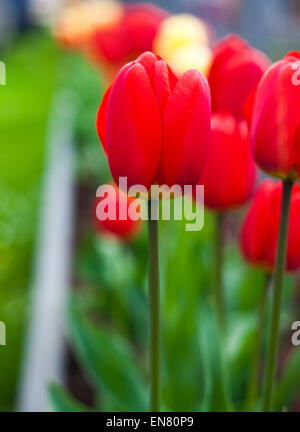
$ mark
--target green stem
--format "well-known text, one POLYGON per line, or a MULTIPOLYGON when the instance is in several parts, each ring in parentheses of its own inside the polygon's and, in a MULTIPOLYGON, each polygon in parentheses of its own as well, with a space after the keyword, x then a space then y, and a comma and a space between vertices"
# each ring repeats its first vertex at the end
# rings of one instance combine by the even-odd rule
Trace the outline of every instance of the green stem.
POLYGON ((254 337, 254 346, 252 363, 251 374, 249 382, 247 402, 247 411, 252 411, 254 406, 255 400, 257 399, 259 387, 259 373, 261 358, 261 350, 263 338, 264 330, 265 317, 266 303, 268 288, 271 278, 271 273, 266 273, 262 292, 257 313, 257 324, 254 337))
POLYGON ((153 215, 158 215, 158 201, 152 200, 148 200, 148 242, 149 264, 148 268, 149 288, 150 321, 150 369, 151 383, 150 406, 150 411, 155 412, 159 412, 160 398, 160 298, 159 275, 159 263, 158 240, 158 221, 152 218, 153 215), (151 206, 153 207, 151 216, 151 206))
POLYGON ((272 304, 271 315, 271 322, 268 341, 267 355, 266 360, 265 375, 263 393, 263 411, 266 412, 270 411, 272 400, 272 394, 276 367, 278 346, 280 313, 281 308, 282 296, 283 278, 285 267, 288 229, 290 204, 293 182, 287 180, 283 182, 283 190, 281 206, 281 212, 279 234, 277 246, 276 262, 275 266, 272 304))
POLYGON ((222 233, 223 217, 223 213, 218 212, 213 216, 215 216, 214 239, 214 279, 213 283, 214 287, 214 299, 217 315, 219 325, 220 329, 224 330, 225 326, 225 313, 224 294, 223 290, 222 269, 223 252, 222 249, 222 233))

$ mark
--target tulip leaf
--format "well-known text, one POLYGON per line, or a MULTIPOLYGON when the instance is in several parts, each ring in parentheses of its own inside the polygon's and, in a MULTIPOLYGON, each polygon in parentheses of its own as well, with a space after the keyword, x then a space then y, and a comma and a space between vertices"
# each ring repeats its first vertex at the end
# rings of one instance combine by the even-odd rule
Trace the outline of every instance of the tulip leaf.
POLYGON ((241 395, 246 393, 249 382, 249 376, 253 359, 253 353, 255 338, 255 316, 248 314, 235 312, 232 312, 229 322, 225 349, 225 353, 229 367, 229 372, 232 396, 236 400, 241 400, 241 395))
POLYGON ((230 401, 230 394, 228 380, 227 364, 225 364, 224 348, 223 346, 224 342, 219 330, 218 327, 214 309, 209 302, 204 306, 202 312, 203 317, 199 325, 199 336, 201 351, 203 362, 204 388, 204 397, 202 405, 202 411, 208 411, 225 412, 234 410, 230 401))
POLYGON ((113 287, 123 287, 128 285, 133 280, 135 268, 134 263, 134 258, 131 252, 125 248, 125 246, 117 242, 110 241, 102 237, 102 238, 95 236, 86 236, 80 253, 78 262, 79 274, 84 278, 94 283, 96 283, 106 288, 113 287))
POLYGON ((81 362, 91 380, 94 384, 101 395, 106 394, 114 401, 119 410, 130 411, 145 411, 147 408, 147 394, 146 387, 141 374, 137 367, 132 348, 128 342, 120 335, 111 329, 107 330, 100 322, 97 326, 80 312, 76 306, 76 302, 74 300, 71 307, 71 339, 81 362))
POLYGON ((164 261, 162 267, 163 282, 162 287, 162 318, 163 322, 162 331, 163 346, 162 344, 164 365, 163 374, 164 378, 162 392, 164 401, 171 411, 192 411, 199 410, 199 406, 203 393, 201 360, 198 343, 197 332, 197 324, 200 318, 199 313, 199 289, 202 285, 198 282, 198 273, 194 271, 197 264, 199 268, 198 258, 190 249, 194 244, 194 237, 189 237, 189 233, 185 231, 184 223, 176 221, 162 226, 160 231, 161 235, 161 256, 164 261), (187 261, 187 256, 194 258, 187 261))
POLYGON ((58 382, 53 382, 48 386, 50 404, 54 411, 59 412, 88 412, 92 410, 85 406, 77 400, 62 386, 58 382))
POLYGON ((295 348, 290 355, 285 366, 283 373, 276 387, 274 397, 273 405, 274 411, 281 411, 298 400, 297 399, 300 395, 300 348, 295 348))

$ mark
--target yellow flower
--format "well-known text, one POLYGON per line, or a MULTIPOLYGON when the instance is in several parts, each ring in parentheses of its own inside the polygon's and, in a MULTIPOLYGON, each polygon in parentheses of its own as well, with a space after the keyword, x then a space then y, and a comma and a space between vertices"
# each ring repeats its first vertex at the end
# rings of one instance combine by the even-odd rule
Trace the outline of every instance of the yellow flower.
POLYGON ((190 69, 196 69, 200 71, 205 77, 206 75, 207 77, 211 62, 211 51, 208 47, 202 46, 196 46, 192 45, 182 47, 175 50, 169 56, 167 60, 169 64, 176 74, 181 75, 186 71, 190 69))
POLYGON ((211 60, 211 51, 209 47, 209 35, 207 26, 203 21, 192 15, 188 14, 178 14, 165 19, 161 25, 154 42, 154 49, 155 53, 161 56, 167 61, 177 74, 181 74, 190 69, 197 69, 205 75, 207 75, 211 60))
POLYGON ((154 43, 154 49, 162 56, 166 56, 171 52, 180 47, 193 44, 198 45, 209 45, 209 38, 207 26, 202 20, 190 14, 178 14, 166 18, 161 25, 155 40, 154 43))
POLYGON ((92 0, 88 2, 79 1, 63 9, 58 19, 54 29, 54 35, 60 43, 67 47, 80 49, 84 46, 88 39, 95 30, 109 28, 117 24, 120 20, 123 14, 123 7, 115 1, 111 0, 102 0, 100 1, 92 0))

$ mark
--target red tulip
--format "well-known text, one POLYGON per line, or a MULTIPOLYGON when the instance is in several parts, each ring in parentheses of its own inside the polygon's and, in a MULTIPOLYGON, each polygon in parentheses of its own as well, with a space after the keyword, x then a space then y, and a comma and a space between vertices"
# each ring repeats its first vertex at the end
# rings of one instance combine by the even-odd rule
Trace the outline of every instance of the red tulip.
POLYGON ((109 27, 111 28, 97 29, 91 37, 90 46, 91 44, 90 55, 95 61, 100 63, 105 62, 121 64, 122 65, 127 59, 128 54, 130 50, 127 39, 124 39, 123 30, 120 23, 118 23, 114 26, 109 27))
POLYGON ((215 47, 212 63, 208 78, 211 90, 212 98, 212 106, 213 112, 220 110, 225 110, 230 112, 238 118, 243 116, 244 105, 251 92, 255 89, 264 72, 269 65, 269 61, 265 55, 259 51, 253 48, 245 41, 237 36, 233 35, 225 38, 218 43, 215 47))
POLYGON ((127 177, 128 187, 138 184, 144 186, 148 189, 153 183, 172 185, 196 185, 203 168, 208 148, 210 131, 210 95, 207 80, 196 70, 189 70, 178 79, 164 61, 152 53, 148 52, 122 68, 111 87, 106 93, 100 106, 97 117, 97 130, 107 156, 113 178, 117 184, 120 177, 127 177))
POLYGON ((224 211, 243 204, 249 199, 254 189, 256 174, 255 164, 252 157, 250 143, 248 127, 245 120, 238 120, 231 114, 224 112, 220 112, 212 115, 211 132, 211 141, 203 173, 200 178, 199 183, 204 185, 204 195, 205 205, 210 208, 216 210, 224 211))
POLYGON ((164 10, 150 3, 142 3, 139 4, 128 6, 126 13, 125 13, 122 25, 125 40, 127 40, 129 44, 131 53, 136 56, 146 51, 153 51, 153 42, 159 27, 162 21, 170 15, 164 10))
POLYGON ((145 3, 125 7, 123 15, 115 25, 105 28, 99 28, 95 31, 91 40, 91 57, 101 62, 106 61, 122 65, 128 61, 132 60, 145 51, 152 51, 152 47, 155 36, 161 23, 169 14, 165 11, 154 5, 145 3))
MULTIPOLYGON (((282 195, 282 182, 278 182, 268 179, 261 184, 255 195, 247 213, 241 230, 240 239, 240 248, 245 259, 255 266, 263 268, 268 271, 273 270, 276 256, 277 240, 279 228, 281 199, 282 195)), ((292 191, 289 224, 286 265, 286 270, 291 271, 298 269, 300 266, 300 245, 299 241, 300 231, 300 186, 295 184, 292 191)))
POLYGON ((113 189, 114 193, 111 193, 104 197, 97 197, 94 204, 93 211, 93 218, 95 229, 100 233, 104 235, 112 235, 124 241, 132 239, 139 232, 141 225, 141 221, 132 219, 129 214, 129 210, 130 204, 136 199, 129 197, 116 186, 114 185, 110 185, 113 189), (115 209, 115 213, 106 219, 102 221, 98 212, 101 212, 99 205, 105 198, 105 211, 108 212, 107 208, 111 207, 115 209), (124 209, 125 216, 124 220, 119 217, 120 206, 124 209))
POLYGON ((300 84, 299 76, 300 74, 300 54, 296 52, 288 54, 281 60, 272 65, 267 71, 260 82, 255 97, 251 127, 251 138, 255 160, 262 169, 270 174, 283 179, 288 179, 295 180, 300 177, 300 84))

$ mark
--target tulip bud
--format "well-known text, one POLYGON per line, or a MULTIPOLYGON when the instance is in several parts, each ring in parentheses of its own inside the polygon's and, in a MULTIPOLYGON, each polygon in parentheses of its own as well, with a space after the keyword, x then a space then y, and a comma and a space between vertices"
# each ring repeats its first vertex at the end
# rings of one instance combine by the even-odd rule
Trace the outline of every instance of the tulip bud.
POLYGON ((117 184, 120 177, 127 177, 128 187, 135 185, 141 185, 149 189, 152 184, 165 184, 169 186, 178 185, 182 187, 186 185, 195 186, 199 180, 204 164, 209 144, 210 128, 210 94, 208 84, 205 78, 196 70, 187 71, 179 80, 173 73, 163 59, 149 52, 143 54, 135 61, 128 64, 122 68, 112 85, 106 93, 98 112, 96 125, 99 136, 106 153, 111 173, 117 184))
POLYGON ((154 38, 162 21, 168 16, 167 12, 149 3, 142 3, 125 7, 122 15, 114 26, 97 28, 90 42, 90 58, 103 67, 110 63, 116 64, 120 68, 127 62, 134 59, 139 55, 146 51, 152 51, 154 38))
POLYGON ((259 51, 253 48, 245 41, 237 36, 233 35, 223 39, 216 45, 214 49, 212 62, 208 77, 212 96, 212 111, 225 110, 230 112, 238 118, 243 117, 244 106, 250 94, 256 87, 264 72, 270 63, 267 57, 259 51))
MULTIPOLYGON (((279 229, 281 200, 282 198, 282 182, 276 182, 269 179, 262 182, 251 203, 242 226, 240 237, 240 249, 245 259, 252 265, 263 269, 267 271, 273 271, 276 255, 277 241, 279 229)), ((300 231, 300 186, 295 184, 292 190, 289 223, 286 264, 286 271, 292 271, 297 270, 300 266, 300 245, 299 241, 300 231)))
POLYGON ((110 185, 110 192, 104 197, 97 197, 94 204, 93 211, 93 220, 96 231, 103 235, 114 236, 124 241, 130 240, 139 232, 141 225, 141 220, 133 220, 129 213, 130 204, 136 199, 129 197, 116 186, 114 185, 110 185), (105 207, 105 213, 101 210, 105 207), (121 213, 123 217, 119 217, 121 213))
POLYGON ((153 42, 156 35, 161 24, 169 15, 169 13, 162 9, 150 3, 139 3, 141 4, 132 5, 127 7, 122 24, 123 28, 123 36, 128 42, 130 46, 130 59, 132 59, 146 51, 153 51, 153 42))
POLYGON ((238 120, 231 114, 224 112, 220 112, 212 115, 211 130, 211 140, 205 165, 203 172, 198 183, 204 185, 204 196, 205 206, 213 210, 226 211, 243 204, 249 199, 253 192, 255 184, 256 174, 255 164, 252 156, 251 151, 248 127, 245 120, 238 120))
POLYGON ((284 179, 295 180, 300 178, 300 84, 299 76, 300 72, 300 53, 293 52, 288 54, 281 60, 273 64, 265 73, 258 86, 255 96, 251 126, 251 138, 254 157, 257 163, 263 170, 272 175, 284 179))

